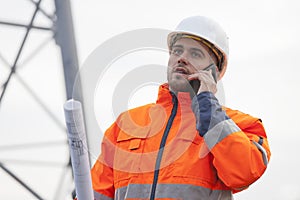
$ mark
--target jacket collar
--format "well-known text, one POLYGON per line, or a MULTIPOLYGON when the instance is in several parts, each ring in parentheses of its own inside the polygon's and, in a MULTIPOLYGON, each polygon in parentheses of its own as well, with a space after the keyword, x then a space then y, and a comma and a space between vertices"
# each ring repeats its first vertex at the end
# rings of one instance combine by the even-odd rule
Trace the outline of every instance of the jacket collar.
MULTIPOLYGON (((157 101, 156 102, 157 104, 166 105, 172 105, 172 95, 170 89, 169 91, 169 86, 166 82, 165 84, 160 85, 158 93, 157 101)), ((191 98, 189 93, 187 92, 178 92, 176 96, 177 96, 178 101, 180 105, 180 106, 184 107, 187 106, 191 107, 191 98)))

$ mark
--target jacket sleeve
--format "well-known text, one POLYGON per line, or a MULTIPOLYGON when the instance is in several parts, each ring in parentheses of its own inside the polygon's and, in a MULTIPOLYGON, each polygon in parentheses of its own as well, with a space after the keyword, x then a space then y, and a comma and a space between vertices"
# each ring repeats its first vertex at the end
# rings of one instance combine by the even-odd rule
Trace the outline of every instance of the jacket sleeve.
POLYGON ((114 140, 114 135, 118 130, 117 131, 118 127, 115 122, 110 128, 106 131, 102 141, 101 148, 101 153, 91 170, 92 181, 94 193, 95 200, 113 200, 114 198, 114 193, 115 187, 114 189, 113 165, 113 161, 115 149, 114 140))
POLYGON ((214 157, 213 164, 217 171, 219 177, 224 183, 227 186, 235 192, 241 191, 246 188, 260 177, 262 176, 267 166, 270 156, 270 150, 268 144, 267 137, 261 120, 240 112, 239 111, 223 110, 215 96, 209 92, 202 92, 193 99, 193 109, 196 116, 197 122, 196 126, 199 133, 204 139, 206 145, 214 157))

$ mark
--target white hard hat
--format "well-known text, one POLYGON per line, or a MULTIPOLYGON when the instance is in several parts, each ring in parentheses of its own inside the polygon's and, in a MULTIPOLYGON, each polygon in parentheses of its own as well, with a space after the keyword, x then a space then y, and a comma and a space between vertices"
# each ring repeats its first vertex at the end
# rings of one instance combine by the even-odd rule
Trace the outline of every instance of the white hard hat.
POLYGON ((221 79, 226 71, 228 59, 229 51, 228 38, 225 32, 219 24, 213 20, 206 17, 200 16, 192 16, 181 21, 174 31, 168 35, 168 44, 169 50, 173 46, 177 39, 176 38, 177 35, 187 35, 196 36, 199 40, 210 48, 216 55, 219 63, 218 67, 220 72, 219 79, 221 79))

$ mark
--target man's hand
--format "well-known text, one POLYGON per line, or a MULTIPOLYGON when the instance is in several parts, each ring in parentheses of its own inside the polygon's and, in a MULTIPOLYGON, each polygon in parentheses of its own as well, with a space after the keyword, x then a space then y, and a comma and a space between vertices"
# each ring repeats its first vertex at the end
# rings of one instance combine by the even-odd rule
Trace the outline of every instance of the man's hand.
POLYGON ((212 75, 212 71, 211 69, 208 71, 202 70, 197 72, 197 73, 189 75, 188 80, 194 80, 198 79, 200 81, 200 85, 199 89, 197 93, 198 94, 202 92, 208 91, 213 93, 214 95, 217 91, 217 86, 215 81, 212 75))

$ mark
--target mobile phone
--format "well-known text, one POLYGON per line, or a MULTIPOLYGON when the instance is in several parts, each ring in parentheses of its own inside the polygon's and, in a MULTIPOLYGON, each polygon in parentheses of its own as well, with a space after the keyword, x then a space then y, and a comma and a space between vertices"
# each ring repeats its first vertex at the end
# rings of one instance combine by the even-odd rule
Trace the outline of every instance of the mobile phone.
POLYGON ((197 79, 193 79, 195 80, 190 80, 189 82, 195 94, 197 94, 200 87, 200 81, 197 79))
POLYGON ((216 65, 213 63, 211 64, 203 70, 208 71, 210 68, 212 71, 212 75, 216 83, 217 83, 217 78, 216 65))
MULTIPOLYGON (((217 78, 216 65, 213 63, 211 64, 205 68, 203 70, 207 71, 211 69, 212 71, 212 75, 216 83, 217 83, 217 78)), ((193 80, 189 81, 189 82, 195 93, 196 94, 197 94, 201 84, 199 80, 197 79, 193 80)))

